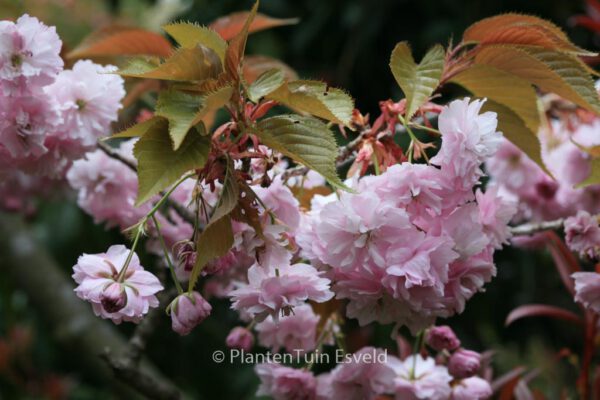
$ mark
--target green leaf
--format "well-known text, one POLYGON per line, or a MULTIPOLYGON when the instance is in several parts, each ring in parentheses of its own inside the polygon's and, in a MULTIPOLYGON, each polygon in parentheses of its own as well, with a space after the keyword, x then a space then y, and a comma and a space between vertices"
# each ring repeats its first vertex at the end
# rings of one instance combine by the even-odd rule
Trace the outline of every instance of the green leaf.
POLYGON ((342 90, 328 87, 325 83, 317 81, 303 80, 297 80, 280 86, 278 89, 266 96, 269 100, 274 100, 298 112, 303 112, 340 124, 349 125, 351 120, 354 107, 354 102, 352 98, 342 90))
POLYGON ((227 42, 216 32, 213 29, 190 22, 180 22, 166 25, 162 27, 181 47, 192 48, 199 44, 203 45, 215 51, 221 60, 223 63, 227 47, 227 42))
POLYGON ((600 108, 600 103, 593 81, 584 64, 577 58, 569 54, 540 48, 495 45, 485 47, 479 51, 475 58, 475 63, 488 65, 517 76, 535 85, 545 92, 554 93, 586 109, 598 112, 600 108))
POLYGON ((164 123, 154 125, 134 146, 134 154, 138 162, 138 197, 136 201, 136 206, 142 204, 153 196, 174 183, 186 172, 193 169, 202 167, 206 162, 210 148, 210 140, 203 136, 194 129, 186 137, 177 151, 172 150, 171 139, 167 129, 167 124, 165 120, 164 123))
POLYGON ((196 114, 193 123, 194 125, 202 121, 208 129, 212 124, 216 111, 229 102, 233 93, 233 86, 227 85, 219 88, 214 91, 202 95, 200 108, 196 114))
POLYGON ((541 145, 537 136, 537 133, 530 130, 522 119, 508 107, 488 99, 482 108, 482 112, 489 111, 497 113, 498 123, 498 130, 502 132, 504 137, 510 141, 521 150, 532 160, 551 176, 546 167, 542 159, 541 150, 541 145))
POLYGON ((193 48, 182 48, 178 50, 162 64, 156 65, 152 60, 136 58, 131 61, 124 69, 120 69, 117 73, 123 76, 131 77, 178 81, 200 81, 218 77, 222 70, 222 63, 216 52, 207 47, 200 44, 193 48))
POLYGON ((196 245, 197 258, 191 274, 189 285, 189 290, 193 289, 202 270, 206 265, 210 261, 226 254, 233 244, 233 235, 230 214, 236 207, 238 203, 240 193, 238 184, 233 175, 234 168, 233 164, 229 159, 220 199, 210 221, 198 238, 196 245))
POLYGON ((248 88, 248 95, 251 100, 256 103, 263 97, 273 92, 281 86, 283 85, 285 79, 284 72, 280 69, 270 69, 258 77, 248 88))
POLYGON ((124 138, 141 137, 149 130, 157 124, 166 122, 162 117, 155 116, 147 120, 136 124, 120 132, 116 133, 109 137, 104 139, 120 138, 124 138))
POLYGON ((529 129, 533 132, 537 132, 540 124, 540 116, 537 104, 537 96, 533 87, 525 80, 506 72, 487 65, 475 64, 468 68, 451 79, 451 81, 464 87, 478 97, 484 97, 509 108, 521 118, 529 129))
POLYGON ((169 133, 171 137, 173 145, 173 150, 177 150, 180 146, 189 130, 194 125, 194 121, 202 104, 202 97, 197 95, 193 95, 178 91, 172 90, 165 90, 160 93, 156 105, 156 115, 167 118, 169 122, 169 133))
POLYGON ((318 172, 325 177, 332 186, 347 190, 337 174, 335 162, 338 154, 337 144, 333 135, 326 124, 314 118, 296 115, 281 115, 262 120, 257 125, 256 136, 267 146, 318 172))
POLYGON ((392 52, 390 62, 390 67, 397 82, 405 94, 406 100, 406 119, 410 120, 419 107, 423 105, 429 98, 438 86, 443 72, 445 53, 443 47, 439 45, 432 47, 426 54, 420 63, 416 64, 409 46, 407 42, 399 42, 392 52))

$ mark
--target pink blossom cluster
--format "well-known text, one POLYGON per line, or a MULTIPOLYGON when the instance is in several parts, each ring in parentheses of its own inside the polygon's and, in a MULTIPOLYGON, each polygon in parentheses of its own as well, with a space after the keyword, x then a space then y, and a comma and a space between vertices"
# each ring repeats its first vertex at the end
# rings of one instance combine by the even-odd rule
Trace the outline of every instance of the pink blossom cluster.
POLYGON ((439 126, 443 142, 438 153, 431 161, 431 165, 404 163, 392 166, 382 175, 364 177, 354 185, 357 193, 343 193, 326 197, 315 197, 311 210, 303 219, 296 237, 301 256, 324 268, 334 283, 333 289, 339 299, 348 299, 347 316, 358 319, 362 325, 374 322, 406 325, 415 332, 428 326, 438 317, 447 317, 464 309, 465 302, 483 287, 496 273, 492 254, 505 243, 509 236, 508 224, 516 210, 514 205, 501 197, 495 189, 473 191, 483 173, 479 166, 493 155, 503 138, 496 130, 496 113, 479 113, 483 102, 465 99, 452 102, 440 113, 439 126))
POLYGON ((111 66, 104 67, 86 60, 77 62, 71 70, 63 70, 63 61, 60 55, 62 44, 54 27, 48 27, 34 17, 23 15, 16 22, 0 20, 0 177, 17 183, 13 195, 21 189, 28 190, 27 183, 19 174, 58 178, 62 178, 72 161, 80 157, 95 145, 97 138, 107 134, 111 123, 117 119, 117 112, 121 107, 120 101, 125 95, 122 78, 110 73, 116 69, 111 66))
POLYGON ((569 129, 558 121, 553 122, 548 129, 540 131, 538 135, 542 143, 542 159, 547 170, 552 177, 513 144, 504 140, 499 149, 486 163, 486 168, 491 178, 492 184, 498 186, 500 193, 506 197, 518 200, 519 205, 518 220, 540 221, 572 216, 580 210, 584 210, 592 214, 600 213, 600 203, 596 200, 600 194, 600 185, 593 185, 578 187, 591 173, 591 156, 584 149, 600 145, 600 119, 595 119, 589 123, 582 123, 574 129, 569 129))
POLYGON ((276 400, 301 399, 320 400, 360 400, 391 396, 398 400, 477 400, 489 398, 492 394, 490 383, 477 375, 480 368, 480 357, 478 353, 462 349, 455 352, 446 363, 438 363, 433 357, 416 354, 403 359, 388 354, 381 349, 366 347, 353 354, 347 356, 344 362, 337 365, 332 371, 315 376, 310 370, 293 368, 275 363, 258 364, 255 369, 261 382, 257 395, 267 395, 276 400))

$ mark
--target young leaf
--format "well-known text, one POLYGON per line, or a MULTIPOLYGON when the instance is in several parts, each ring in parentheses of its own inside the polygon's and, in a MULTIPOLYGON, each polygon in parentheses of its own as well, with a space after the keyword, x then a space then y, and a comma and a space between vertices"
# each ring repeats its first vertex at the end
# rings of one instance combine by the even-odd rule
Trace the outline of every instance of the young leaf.
MULTIPOLYGON (((210 27, 220 35, 223 39, 228 40, 233 38, 242 31, 243 27, 249 16, 250 12, 238 12, 219 18, 211 23, 210 27)), ((299 18, 280 19, 271 17, 257 12, 256 16, 248 28, 248 33, 251 33, 276 27, 295 24, 299 22, 299 18)))
POLYGON ((257 55, 251 55, 246 57, 245 55, 243 67, 243 76, 246 83, 251 84, 262 74, 272 69, 277 69, 282 70, 287 81, 294 81, 298 79, 298 74, 291 67, 279 60, 270 57, 257 55))
POLYGON ((341 89, 333 88, 328 87, 325 83, 317 81, 299 80, 282 85, 276 90, 266 96, 267 99, 274 100, 290 108, 299 112, 305 112, 336 123, 338 124, 349 125, 354 107, 354 102, 352 98, 341 89))
POLYGON ((196 124, 202 121, 207 128, 211 127, 217 110, 219 109, 229 102, 233 93, 233 87, 228 85, 219 88, 214 91, 202 95, 201 102, 201 106, 194 117, 193 124, 196 124))
POLYGON ((182 48, 176 51, 175 54, 160 65, 156 65, 145 60, 135 59, 123 69, 119 70, 118 74, 128 77, 146 78, 153 79, 179 81, 201 81, 206 79, 215 78, 222 72, 222 65, 218 55, 212 50, 202 45, 198 45, 193 48, 182 48))
POLYGON ((202 167, 207 159, 210 147, 209 139, 202 135, 194 129, 186 137, 177 151, 172 150, 171 139, 167 129, 167 124, 165 120, 162 124, 156 124, 134 145, 134 154, 138 162, 138 197, 136 201, 136 206, 142 204, 153 196, 174 183, 186 172, 193 169, 202 167))
POLYGON ((168 40, 162 36, 156 33, 137 28, 131 28, 119 26, 109 26, 91 34, 85 39, 74 49, 67 54, 67 58, 71 59, 116 56, 124 56, 143 55, 164 57, 168 57, 173 51, 172 47, 168 40))
MULTIPOLYGON (((258 1, 257 1, 250 12, 246 14, 245 22, 237 34, 233 36, 226 51, 225 60, 225 70, 229 76, 235 81, 239 80, 239 73, 240 73, 246 45, 249 29, 257 13, 258 5, 258 1)), ((211 26, 214 30, 214 26, 211 26)))
POLYGON ((325 123, 314 118, 296 115, 281 115, 262 120, 257 125, 256 136, 267 146, 318 172, 325 177, 333 187, 347 189, 337 175, 335 162, 338 152, 334 136, 325 123))
POLYGON ((452 78, 452 82, 459 84, 471 92, 478 97, 486 97, 509 108, 521 118, 532 132, 537 132, 540 124, 540 118, 537 106, 537 97, 534 88, 526 81, 522 79, 501 70, 485 65, 475 64, 452 78))
POLYGON ((201 271, 207 263, 214 259, 226 254, 233 244, 233 235, 230 215, 237 205, 240 197, 240 190, 233 174, 234 168, 232 163, 229 159, 220 199, 210 221, 198 238, 196 245, 197 258, 191 274, 189 285, 190 290, 194 287, 201 271))
POLYGON ((258 77, 248 88, 248 95, 251 100, 256 103, 263 97, 271 93, 280 87, 284 83, 285 77, 283 71, 279 69, 272 69, 267 71, 258 77))
POLYGON ((488 99, 482 108, 482 111, 492 111, 497 113, 498 123, 498 131, 501 131, 505 137, 521 150, 532 160, 551 176, 546 167, 542 159, 541 150, 541 145, 536 133, 530 130, 522 119, 508 107, 488 99))
POLYGON ((441 45, 436 45, 428 51, 419 64, 414 61, 409 45, 405 42, 399 42, 392 52, 390 62, 390 67, 397 82, 405 94, 406 100, 406 119, 410 120, 419 107, 426 102, 437 87, 443 72, 445 52, 441 45))
POLYGON ((557 26, 550 22, 534 16, 523 15, 508 13, 484 19, 470 26, 463 34, 463 40, 467 42, 478 42, 484 44, 506 44, 532 46, 537 46, 553 50, 568 52, 579 55, 592 56, 596 54, 580 48, 571 43, 565 33, 557 26))
POLYGON ((173 90, 165 90, 160 93, 156 105, 156 115, 161 116, 168 119, 169 123, 169 133, 171 137, 173 146, 173 150, 177 150, 180 146, 189 130, 193 126, 197 113, 201 106, 202 97, 197 95, 193 95, 173 90))
POLYGON ((166 25, 162 27, 181 47, 192 48, 199 44, 203 45, 211 49, 216 52, 223 63, 227 46, 226 41, 216 32, 210 28, 193 23, 187 22, 180 22, 166 25))
POLYGON ((600 112, 600 101, 594 86, 594 82, 581 61, 569 54, 538 48, 494 45, 483 48, 475 57, 475 62, 479 64, 485 64, 515 75, 539 87, 542 91, 554 93, 582 107, 592 111, 600 112))
POLYGON ((505 326, 508 326, 517 320, 524 318, 544 316, 552 318, 564 320, 572 323, 581 324, 583 323, 582 318, 572 312, 555 306, 540 304, 526 304, 513 309, 507 317, 505 322, 505 326))
POLYGON ((143 136, 143 135, 157 124, 165 122, 164 118, 155 116, 145 121, 136 124, 120 132, 116 133, 108 138, 106 139, 115 138, 126 138, 139 137, 143 136))

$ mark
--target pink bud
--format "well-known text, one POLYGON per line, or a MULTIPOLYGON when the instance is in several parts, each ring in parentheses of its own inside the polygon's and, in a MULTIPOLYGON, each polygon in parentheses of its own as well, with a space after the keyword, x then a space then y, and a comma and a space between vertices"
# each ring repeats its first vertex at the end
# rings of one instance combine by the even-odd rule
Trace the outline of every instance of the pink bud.
POLYGON ((476 374, 480 368, 480 361, 481 357, 479 353, 472 351, 463 349, 459 349, 451 355, 448 365, 448 372, 455 377, 461 379, 470 377, 476 374))
POLYGON ((448 350, 454 350, 460 346, 460 340, 456 336, 452 329, 448 326, 434 326, 428 330, 426 337, 426 343, 432 348, 437 351, 448 350))
POLYGON ((227 347, 231 348, 240 349, 246 351, 250 351, 254 343, 254 337, 252 333, 248 329, 241 327, 234 327, 226 338, 226 343, 227 347))
POLYGON ((172 323, 172 329, 179 334, 183 336, 188 334, 192 331, 194 327, 201 323, 205 318, 209 316, 212 309, 211 305, 197 292, 181 294, 174 300, 169 307, 171 313, 172 323))
POLYGON ((122 284, 117 282, 113 282, 104 288, 100 296, 101 304, 105 311, 109 313, 115 313, 122 309, 126 306, 127 302, 127 296, 125 288, 122 284))

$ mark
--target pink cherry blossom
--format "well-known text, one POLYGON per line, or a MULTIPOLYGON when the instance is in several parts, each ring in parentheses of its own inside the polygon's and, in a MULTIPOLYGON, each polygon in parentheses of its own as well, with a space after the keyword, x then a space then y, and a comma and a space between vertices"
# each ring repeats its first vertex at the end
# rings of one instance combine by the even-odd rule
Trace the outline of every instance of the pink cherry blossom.
POLYGON ((274 363, 265 363, 256 365, 255 370, 261 382, 257 392, 257 396, 269 396, 275 400, 315 400, 317 395, 317 382, 313 374, 309 371, 302 369, 297 369, 288 367, 274 363))
POLYGON ((333 298, 333 293, 329 290, 330 283, 329 279, 321 277, 319 272, 309 264, 298 264, 265 268, 255 263, 248 271, 248 284, 240 284, 238 288, 230 292, 233 303, 232 308, 239 311, 244 310, 254 316, 259 321, 263 321, 269 314, 277 321, 280 314, 285 315, 291 313, 293 308, 302 304, 307 300, 318 302, 323 302, 333 298))
POLYGON ((241 327, 236 327, 231 330, 226 339, 226 344, 228 348, 236 349, 240 349, 248 352, 252 349, 254 342, 254 337, 252 333, 248 329, 241 327))
POLYGON ((63 62, 59 54, 62 47, 62 43, 58 36, 54 27, 49 27, 40 22, 37 18, 24 14, 15 23, 8 21, 0 21, 0 81, 6 81, 10 84, 15 84, 22 78, 29 81, 27 85, 41 86, 52 82, 56 74, 62 70, 63 62))
POLYGON ((565 239, 567 244, 572 251, 579 252, 581 256, 587 256, 593 258, 598 256, 600 249, 600 227, 597 218, 591 215, 584 210, 580 210, 576 215, 568 218, 564 221, 565 239))
POLYGON ((493 393, 491 386, 489 382, 479 377, 474 376, 469 378, 458 381, 452 387, 452 391, 451 400, 484 400, 490 398, 493 393))
POLYGON ((420 355, 413 355, 402 361, 395 359, 390 359, 389 364, 395 373, 394 384, 395 400, 444 400, 449 398, 451 393, 450 383, 452 379, 445 366, 437 365, 432 357, 424 358, 420 355))
POLYGON ((453 353, 448 362, 448 370, 450 374, 457 378, 462 379, 470 377, 476 374, 480 370, 481 357, 479 353, 470 350, 460 349, 453 353))
POLYGON ((73 268, 74 272, 73 277, 78 285, 75 291, 78 297, 91 303, 95 314, 106 319, 111 319, 114 323, 119 324, 123 321, 138 323, 150 309, 159 305, 155 294, 163 288, 156 277, 142 268, 138 257, 134 252, 122 282, 117 281, 118 276, 130 252, 124 245, 112 245, 106 253, 92 254, 85 254, 81 255, 73 268), (107 310, 103 305, 109 304, 114 305, 114 291, 124 290, 126 297, 126 304, 122 308, 116 307, 110 307, 114 312, 107 310))
POLYGON ((448 350, 454 350, 459 347, 461 342, 457 337, 453 330, 448 326, 434 326, 427 331, 426 337, 426 341, 427 345, 437 351, 448 350))
POLYGON ((276 177, 267 188, 256 186, 252 188, 257 195, 262 201, 269 211, 274 213, 278 219, 279 219, 293 231, 297 229, 300 221, 300 214, 298 209, 299 205, 298 201, 294 196, 289 188, 283 184, 280 178, 276 177))
POLYGON ((258 334, 258 340, 261 346, 267 347, 275 352, 279 352, 282 348, 290 353, 295 354, 312 351, 316 348, 317 334, 317 328, 320 318, 313 310, 309 304, 304 304, 295 307, 292 314, 281 317, 276 321, 270 316, 260 323, 256 324, 255 329, 258 334))
POLYGON ((571 275, 574 280, 575 286, 575 301, 576 301, 582 304, 587 308, 597 313, 600 313, 600 274, 595 272, 577 272, 571 275))
POLYGON ((498 187, 488 187, 485 193, 478 189, 476 192, 476 199, 479 210, 479 215, 483 230, 493 246, 498 249, 504 244, 506 244, 511 236, 510 230, 508 224, 517 212, 516 204, 508 200, 504 197, 498 195, 498 187))

